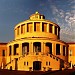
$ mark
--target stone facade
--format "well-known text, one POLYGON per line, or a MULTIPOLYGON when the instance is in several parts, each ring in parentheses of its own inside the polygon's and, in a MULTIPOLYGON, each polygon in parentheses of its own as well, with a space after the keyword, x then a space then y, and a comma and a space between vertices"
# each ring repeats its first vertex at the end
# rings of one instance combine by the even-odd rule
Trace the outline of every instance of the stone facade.
MULTIPOLYGON (((69 68, 70 66, 70 64, 75 64, 73 59, 72 61, 70 54, 69 56, 69 52, 72 53, 68 50, 72 50, 74 51, 74 46, 70 46, 74 44, 71 44, 64 42, 60 40, 60 27, 55 23, 51 21, 45 19, 45 16, 39 13, 40 12, 35 12, 37 13, 31 15, 28 20, 26 20, 18 24, 14 27, 15 37, 13 41, 9 42, 6 46, 7 50, 6 48, 6 64, 3 65, 3 68, 7 69, 18 70, 32 71, 36 70, 43 71, 54 70, 58 70, 64 68, 69 68)), ((74 58, 73 56, 72 58, 74 58)))

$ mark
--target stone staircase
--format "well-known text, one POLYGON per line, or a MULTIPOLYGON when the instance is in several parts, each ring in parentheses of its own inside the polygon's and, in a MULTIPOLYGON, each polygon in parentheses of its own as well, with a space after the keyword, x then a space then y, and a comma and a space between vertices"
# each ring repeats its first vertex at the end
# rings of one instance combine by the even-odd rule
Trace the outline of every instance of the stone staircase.
POLYGON ((56 56, 52 54, 50 54, 50 57, 56 60, 57 62, 59 59, 60 63, 60 69, 63 68, 65 69, 70 67, 70 63, 56 56))
MULTIPOLYGON (((40 53, 42 54, 38 53, 31 53, 31 55, 37 55, 35 54, 39 55, 39 54, 43 56, 45 55, 48 56, 53 60, 55 61, 53 62, 59 61, 58 64, 60 61, 60 69, 64 68, 65 69, 70 67, 70 63, 66 61, 65 61, 62 59, 52 54, 48 54, 40 53)), ((17 58, 18 60, 19 61, 23 59, 25 59, 23 58, 29 55, 29 53, 25 53, 25 55, 23 55, 17 58)), ((3 69, 6 69, 7 65, 9 65, 13 62, 15 62, 15 58, 12 60, 3 67, 3 69)))

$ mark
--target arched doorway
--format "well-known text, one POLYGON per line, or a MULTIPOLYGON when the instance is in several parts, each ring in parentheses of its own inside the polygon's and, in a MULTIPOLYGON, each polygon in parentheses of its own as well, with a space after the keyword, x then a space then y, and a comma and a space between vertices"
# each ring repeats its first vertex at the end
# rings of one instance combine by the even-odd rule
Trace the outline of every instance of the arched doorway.
POLYGON ((41 70, 41 61, 34 61, 33 64, 33 70, 41 70))

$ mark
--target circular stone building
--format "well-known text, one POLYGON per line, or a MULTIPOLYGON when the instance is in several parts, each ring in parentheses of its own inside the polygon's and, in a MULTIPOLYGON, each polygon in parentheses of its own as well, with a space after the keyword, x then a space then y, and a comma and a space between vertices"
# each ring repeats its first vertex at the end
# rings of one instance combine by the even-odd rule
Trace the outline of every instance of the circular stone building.
POLYGON ((66 43, 60 40, 60 27, 55 23, 51 21, 45 19, 45 16, 39 13, 40 12, 35 12, 35 14, 32 14, 29 18, 29 19, 22 22, 16 25, 14 29, 15 35, 15 36, 14 40, 8 43, 7 48, 8 46, 7 57, 7 62, 6 60, 7 64, 5 66, 6 69, 19 70, 32 71, 36 70, 43 71, 53 70, 57 70, 68 67, 67 56, 67 47, 66 43))

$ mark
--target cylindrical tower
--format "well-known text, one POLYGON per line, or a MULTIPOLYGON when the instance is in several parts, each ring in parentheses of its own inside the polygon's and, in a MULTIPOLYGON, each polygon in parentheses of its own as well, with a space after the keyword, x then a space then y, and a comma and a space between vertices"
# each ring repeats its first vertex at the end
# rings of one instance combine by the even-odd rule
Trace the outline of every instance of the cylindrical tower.
POLYGON ((60 36, 60 27, 56 24, 48 20, 45 20, 45 16, 40 14, 37 12, 36 13, 31 15, 29 18, 29 20, 27 20, 16 25, 14 29, 15 33, 15 40, 18 39, 32 37, 30 38, 35 37, 48 38, 55 39, 59 39, 60 38, 59 34, 60 36), (41 34, 42 34, 42 35, 41 36, 41 34))
POLYGON ((62 69, 60 68, 64 67, 65 63, 63 62, 67 62, 67 47, 66 43, 60 40, 60 27, 55 23, 45 19, 45 16, 40 14, 39 12, 35 12, 35 14, 32 14, 29 18, 29 19, 20 23, 16 25, 14 29, 15 35, 15 36, 14 40, 8 43, 7 61, 8 65, 5 67, 9 69, 12 68, 14 71, 15 69, 20 70, 27 70, 25 71, 33 70, 31 71, 38 70, 43 71, 43 70, 47 71, 51 69, 52 67, 52 70, 62 69))

